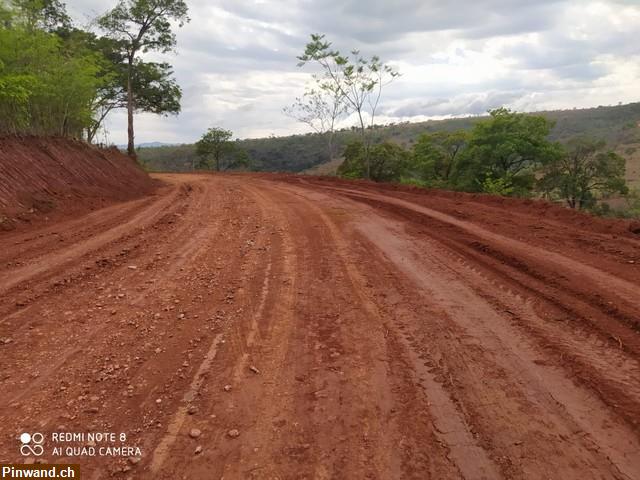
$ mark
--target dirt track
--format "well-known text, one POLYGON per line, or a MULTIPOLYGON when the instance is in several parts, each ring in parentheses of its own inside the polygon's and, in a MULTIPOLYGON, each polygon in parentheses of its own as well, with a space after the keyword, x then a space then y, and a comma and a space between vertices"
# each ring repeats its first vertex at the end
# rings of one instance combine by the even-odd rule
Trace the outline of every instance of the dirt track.
POLYGON ((237 479, 484 479, 638 479, 640 471, 640 238, 517 206, 509 209, 464 197, 424 195, 295 177, 162 175, 170 184, 151 197, 115 205, 57 225, 0 236, 0 461, 22 461, 17 440, 21 432, 123 432, 144 451, 140 461, 108 457, 72 459, 45 454, 45 460, 81 464, 84 478, 237 479), (194 427, 202 432, 196 440, 188 435, 194 427))

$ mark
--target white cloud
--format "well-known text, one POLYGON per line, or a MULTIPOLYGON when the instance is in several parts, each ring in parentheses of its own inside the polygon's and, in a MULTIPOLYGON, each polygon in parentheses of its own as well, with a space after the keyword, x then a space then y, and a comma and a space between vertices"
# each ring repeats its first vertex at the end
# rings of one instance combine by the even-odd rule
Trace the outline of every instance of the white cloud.
MULTIPOLYGON (((283 108, 302 92, 309 71, 296 68, 296 55, 301 54, 310 32, 325 32, 336 48, 347 51, 355 47, 367 55, 378 54, 399 68, 403 76, 386 89, 381 107, 381 121, 399 121, 476 114, 500 105, 528 111, 546 109, 583 107, 640 100, 640 42, 636 41, 640 25, 640 4, 635 0, 479 0, 472 2, 465 0, 400 0, 392 2, 385 0, 227 0, 188 0, 192 21, 178 32, 178 55, 167 57, 184 92, 183 110, 179 117, 136 116, 136 141, 193 142, 208 126, 217 125, 232 129, 239 138, 302 132, 303 127, 281 113, 283 108)), ((82 22, 116 3, 96 0, 69 0, 69 11, 82 22)), ((117 112, 108 121, 110 140, 123 144, 126 138, 125 116, 117 112)))

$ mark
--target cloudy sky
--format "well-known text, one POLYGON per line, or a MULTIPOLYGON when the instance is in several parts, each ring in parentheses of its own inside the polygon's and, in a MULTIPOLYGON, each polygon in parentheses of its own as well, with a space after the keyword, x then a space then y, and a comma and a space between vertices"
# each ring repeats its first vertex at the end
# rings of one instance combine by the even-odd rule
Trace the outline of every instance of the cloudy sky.
MULTIPOLYGON (((336 49, 347 52, 357 47, 365 56, 376 54, 399 70, 403 76, 387 87, 382 100, 380 123, 479 114, 501 105, 524 111, 596 106, 640 101, 640 0, 233 0, 188 0, 191 22, 177 32, 178 45, 176 54, 166 55, 183 90, 182 112, 178 117, 136 116, 136 142, 194 142, 209 126, 223 126, 242 138, 305 132, 305 128, 282 114, 282 109, 303 92, 312 70, 297 67, 296 56, 301 54, 311 32, 325 33, 336 49)), ((67 0, 67 8, 81 25, 117 2, 113 0, 67 0)), ((122 112, 113 113, 108 124, 109 142, 126 143, 126 118, 122 112)))

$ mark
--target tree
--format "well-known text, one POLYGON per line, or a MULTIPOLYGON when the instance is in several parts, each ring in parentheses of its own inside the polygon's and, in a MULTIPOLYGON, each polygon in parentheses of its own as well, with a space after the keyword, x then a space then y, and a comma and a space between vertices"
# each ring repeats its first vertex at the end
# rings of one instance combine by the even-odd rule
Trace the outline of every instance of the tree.
POLYGON ((224 163, 223 161, 223 170, 240 169, 250 169, 252 165, 251 159, 247 151, 238 145, 238 139, 231 149, 231 150, 226 157, 226 160, 223 156, 224 163))
POLYGON ((386 142, 372 146, 369 152, 369 166, 366 162, 365 145, 360 141, 356 141, 347 145, 344 154, 345 159, 338 169, 338 174, 347 178, 362 178, 369 169, 371 179, 378 182, 387 181, 395 181, 400 180, 408 165, 410 154, 399 145, 391 142, 386 142))
POLYGON ((608 195, 616 193, 625 194, 628 190, 625 181, 625 159, 610 150, 606 150, 606 142, 582 137, 571 140, 567 145, 563 153, 545 167, 544 174, 539 182, 541 189, 548 194, 556 195, 566 201, 569 207, 581 209, 591 207, 595 204, 597 195, 608 195))
POLYGON ((59 36, 49 31, 65 15, 63 6, 56 2, 23 1, 15 3, 6 23, 7 27, 0 29, 0 133, 27 133, 39 135, 59 135, 81 137, 83 131, 90 122, 93 114, 92 101, 101 82, 98 76, 100 56, 93 52, 66 47, 59 36), (53 8, 52 12, 42 10, 48 5, 53 8))
POLYGON ((482 190, 484 185, 499 185, 503 191, 509 191, 516 195, 527 195, 535 184, 535 173, 541 165, 548 163, 559 155, 559 146, 548 141, 548 136, 553 123, 541 116, 517 113, 505 108, 500 108, 489 112, 490 117, 475 124, 470 135, 468 146, 457 166, 453 180, 456 187, 466 190, 482 190))
POLYGON ((449 183, 450 177, 469 140, 469 133, 462 130, 452 132, 440 131, 433 133, 428 133, 422 134, 414 145, 413 150, 413 165, 420 180, 424 181, 426 185, 437 187, 446 187, 449 183))
POLYGON ((326 135, 327 143, 327 150, 329 161, 335 157, 334 145, 335 128, 337 120, 347 112, 347 105, 345 102, 344 95, 333 85, 329 83, 320 81, 316 78, 316 84, 315 88, 308 88, 302 97, 297 97, 293 105, 284 109, 284 113, 302 123, 307 125, 320 135, 326 135))
MULTIPOLYGON (((636 189, 629 191, 626 195, 627 208, 625 213, 627 217, 636 218, 640 218, 640 189, 636 189)), ((640 233, 640 232, 633 232, 635 233, 640 233)))
POLYGON ((221 171, 221 167, 225 167, 222 163, 223 156, 231 152, 235 146, 230 140, 233 134, 231 131, 215 127, 209 129, 201 138, 196 144, 196 152, 200 159, 200 165, 209 169, 213 159, 216 171, 221 171))
POLYGON ((322 69, 323 73, 322 82, 326 85, 330 85, 332 89, 342 95, 351 112, 356 114, 358 119, 361 138, 364 148, 364 156, 366 167, 366 178, 371 178, 371 169, 369 153, 371 145, 371 135, 375 122, 375 118, 383 88, 399 76, 398 72, 388 65, 383 63, 377 55, 370 58, 363 57, 358 50, 353 50, 349 56, 342 55, 339 51, 331 49, 331 43, 324 40, 325 35, 317 34, 311 34, 311 40, 306 46, 303 55, 297 57, 299 61, 298 66, 302 67, 309 62, 316 62, 322 69), (368 123, 364 120, 368 115, 368 123))
POLYGON ((71 20, 66 11, 65 5, 58 0, 12 0, 14 5, 20 13, 21 19, 29 30, 42 30, 50 33, 71 28, 72 24, 71 20))
MULTIPOLYGON (((173 77, 172 67, 168 63, 144 62, 140 60, 136 60, 131 83, 133 94, 133 112, 148 112, 160 115, 176 114, 180 112, 181 89, 173 77)), ((93 123, 87 133, 88 141, 91 142, 93 138, 110 112, 115 109, 128 107, 129 98, 126 74, 116 67, 107 71, 105 76, 106 80, 99 92, 94 105, 96 112, 93 123)))
POLYGON ((163 53, 170 51, 176 46, 176 39, 171 27, 171 21, 176 21, 180 27, 189 20, 187 13, 188 9, 186 3, 182 0, 121 0, 118 4, 109 12, 98 19, 99 26, 105 31, 110 38, 116 41, 124 56, 126 67, 127 115, 128 121, 128 145, 127 149, 130 156, 135 156, 133 116, 135 109, 135 85, 136 71, 140 64, 136 62, 136 57, 139 52, 157 51, 163 53))

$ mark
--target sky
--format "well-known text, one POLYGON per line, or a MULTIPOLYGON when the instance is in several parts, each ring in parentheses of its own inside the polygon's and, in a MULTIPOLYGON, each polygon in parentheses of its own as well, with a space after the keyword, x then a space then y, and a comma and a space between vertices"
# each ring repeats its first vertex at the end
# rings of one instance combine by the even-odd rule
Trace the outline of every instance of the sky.
MULTIPOLYGON (((137 115, 135 119, 136 142, 192 143, 210 126, 230 129, 238 139, 308 132, 308 128, 283 114, 282 110, 303 93, 315 70, 309 66, 298 68, 296 57, 302 53, 311 33, 324 33, 334 48, 345 53, 357 48, 364 56, 378 55, 402 75, 384 89, 376 123, 412 121, 484 114, 489 109, 505 106, 520 111, 580 108, 640 101, 640 0, 187 0, 191 21, 177 31, 177 51, 160 57, 172 64, 183 92, 182 111, 178 116, 137 115)), ((92 19, 116 4, 115 0, 66 0, 67 8, 79 25, 88 25, 92 19)), ((126 113, 114 112, 107 121, 107 141, 119 144, 126 143, 126 113)), ((349 126, 355 123, 351 116, 339 126, 349 126)))

